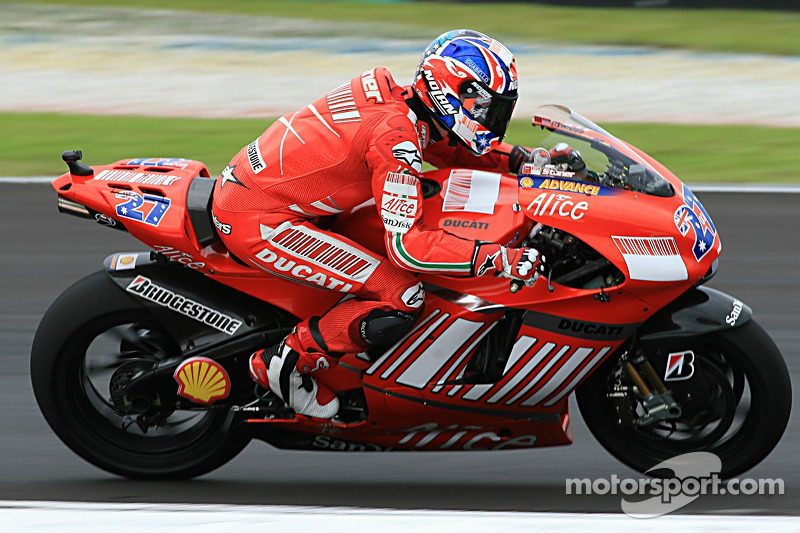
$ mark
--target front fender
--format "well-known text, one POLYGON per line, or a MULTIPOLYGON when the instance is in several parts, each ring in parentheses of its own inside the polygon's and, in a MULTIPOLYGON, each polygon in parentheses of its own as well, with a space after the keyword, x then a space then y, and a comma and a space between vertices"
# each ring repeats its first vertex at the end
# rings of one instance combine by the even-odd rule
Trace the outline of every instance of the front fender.
POLYGON ((692 337, 715 331, 724 330, 740 326, 748 322, 752 317, 752 311, 746 304, 727 294, 708 287, 698 286, 688 291, 656 313, 641 326, 638 334, 639 340, 646 344, 651 341, 660 341, 666 339, 692 337))

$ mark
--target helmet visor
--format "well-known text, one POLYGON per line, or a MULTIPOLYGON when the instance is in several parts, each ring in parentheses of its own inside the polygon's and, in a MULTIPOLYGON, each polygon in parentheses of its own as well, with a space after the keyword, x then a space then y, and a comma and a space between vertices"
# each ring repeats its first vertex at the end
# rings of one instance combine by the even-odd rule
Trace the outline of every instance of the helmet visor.
POLYGON ((517 93, 503 95, 490 90, 486 85, 475 80, 468 80, 461 84, 459 91, 459 97, 465 111, 469 113, 473 119, 482 125, 494 134, 501 138, 504 136, 511 118, 517 98, 517 93))

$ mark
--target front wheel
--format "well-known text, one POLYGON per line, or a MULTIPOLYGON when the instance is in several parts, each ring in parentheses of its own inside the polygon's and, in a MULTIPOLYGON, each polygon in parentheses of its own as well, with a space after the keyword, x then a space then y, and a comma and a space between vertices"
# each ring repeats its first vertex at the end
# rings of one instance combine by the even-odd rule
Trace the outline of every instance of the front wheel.
POLYGON ((788 371, 780 352, 766 332, 752 319, 740 327, 708 333, 687 343, 693 354, 694 375, 690 380, 666 383, 683 412, 678 419, 665 419, 649 424, 640 424, 644 410, 641 401, 633 392, 620 393, 634 389, 620 361, 610 360, 590 376, 577 392, 578 404, 583 418, 592 433, 606 450, 627 465, 643 473, 659 463, 685 453, 702 451, 716 454, 722 462, 720 477, 729 478, 748 470, 764 459, 778 443, 786 427, 791 409, 791 385, 788 371))
POLYGON ((162 479, 188 478, 206 473, 229 461, 249 443, 249 436, 233 430, 233 414, 228 409, 176 410, 161 404, 156 392, 128 399, 119 395, 126 381, 138 372, 145 371, 161 358, 180 356, 182 340, 175 338, 151 317, 147 310, 119 289, 105 272, 99 272, 76 283, 57 299, 45 314, 35 335, 31 358, 31 378, 36 399, 47 422, 64 443, 87 461, 112 473, 133 478, 162 479))

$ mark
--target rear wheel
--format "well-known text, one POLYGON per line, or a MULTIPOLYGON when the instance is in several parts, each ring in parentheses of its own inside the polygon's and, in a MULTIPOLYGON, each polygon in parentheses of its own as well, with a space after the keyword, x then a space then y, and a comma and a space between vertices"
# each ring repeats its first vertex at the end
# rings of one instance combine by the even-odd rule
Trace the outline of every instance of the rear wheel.
POLYGON ((146 309, 120 290, 103 271, 72 285, 47 311, 35 336, 31 360, 31 374, 34 391, 41 410, 53 430, 73 451, 94 465, 116 474, 134 478, 188 478, 206 473, 229 461, 247 445, 249 437, 233 430, 233 415, 229 409, 179 410, 161 400, 157 392, 140 392, 133 396, 125 392, 125 383, 138 373, 149 369, 161 359, 180 355, 181 339, 175 339, 152 319, 146 309))
POLYGON ((691 348, 694 355, 695 375, 685 382, 666 383, 682 411, 680 418, 672 420, 667 419, 644 425, 638 423, 644 413, 641 401, 633 392, 621 394, 620 390, 632 391, 632 386, 620 361, 609 361, 591 376, 578 390, 577 399, 581 413, 591 432, 610 453, 629 466, 643 473, 663 461, 685 453, 700 451, 715 453, 722 461, 720 476, 725 478, 737 475, 755 466, 769 454, 783 435, 791 410, 791 386, 788 371, 782 356, 772 340, 756 322, 751 320, 739 328, 712 332, 692 341, 691 348))

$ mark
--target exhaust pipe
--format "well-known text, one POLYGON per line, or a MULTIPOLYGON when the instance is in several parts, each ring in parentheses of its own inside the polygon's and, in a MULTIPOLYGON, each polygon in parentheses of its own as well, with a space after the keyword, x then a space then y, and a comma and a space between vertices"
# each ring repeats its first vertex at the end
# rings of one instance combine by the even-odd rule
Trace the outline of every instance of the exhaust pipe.
POLYGON ((59 195, 57 201, 57 206, 60 213, 68 214, 82 218, 93 219, 95 218, 86 207, 63 196, 59 195))

